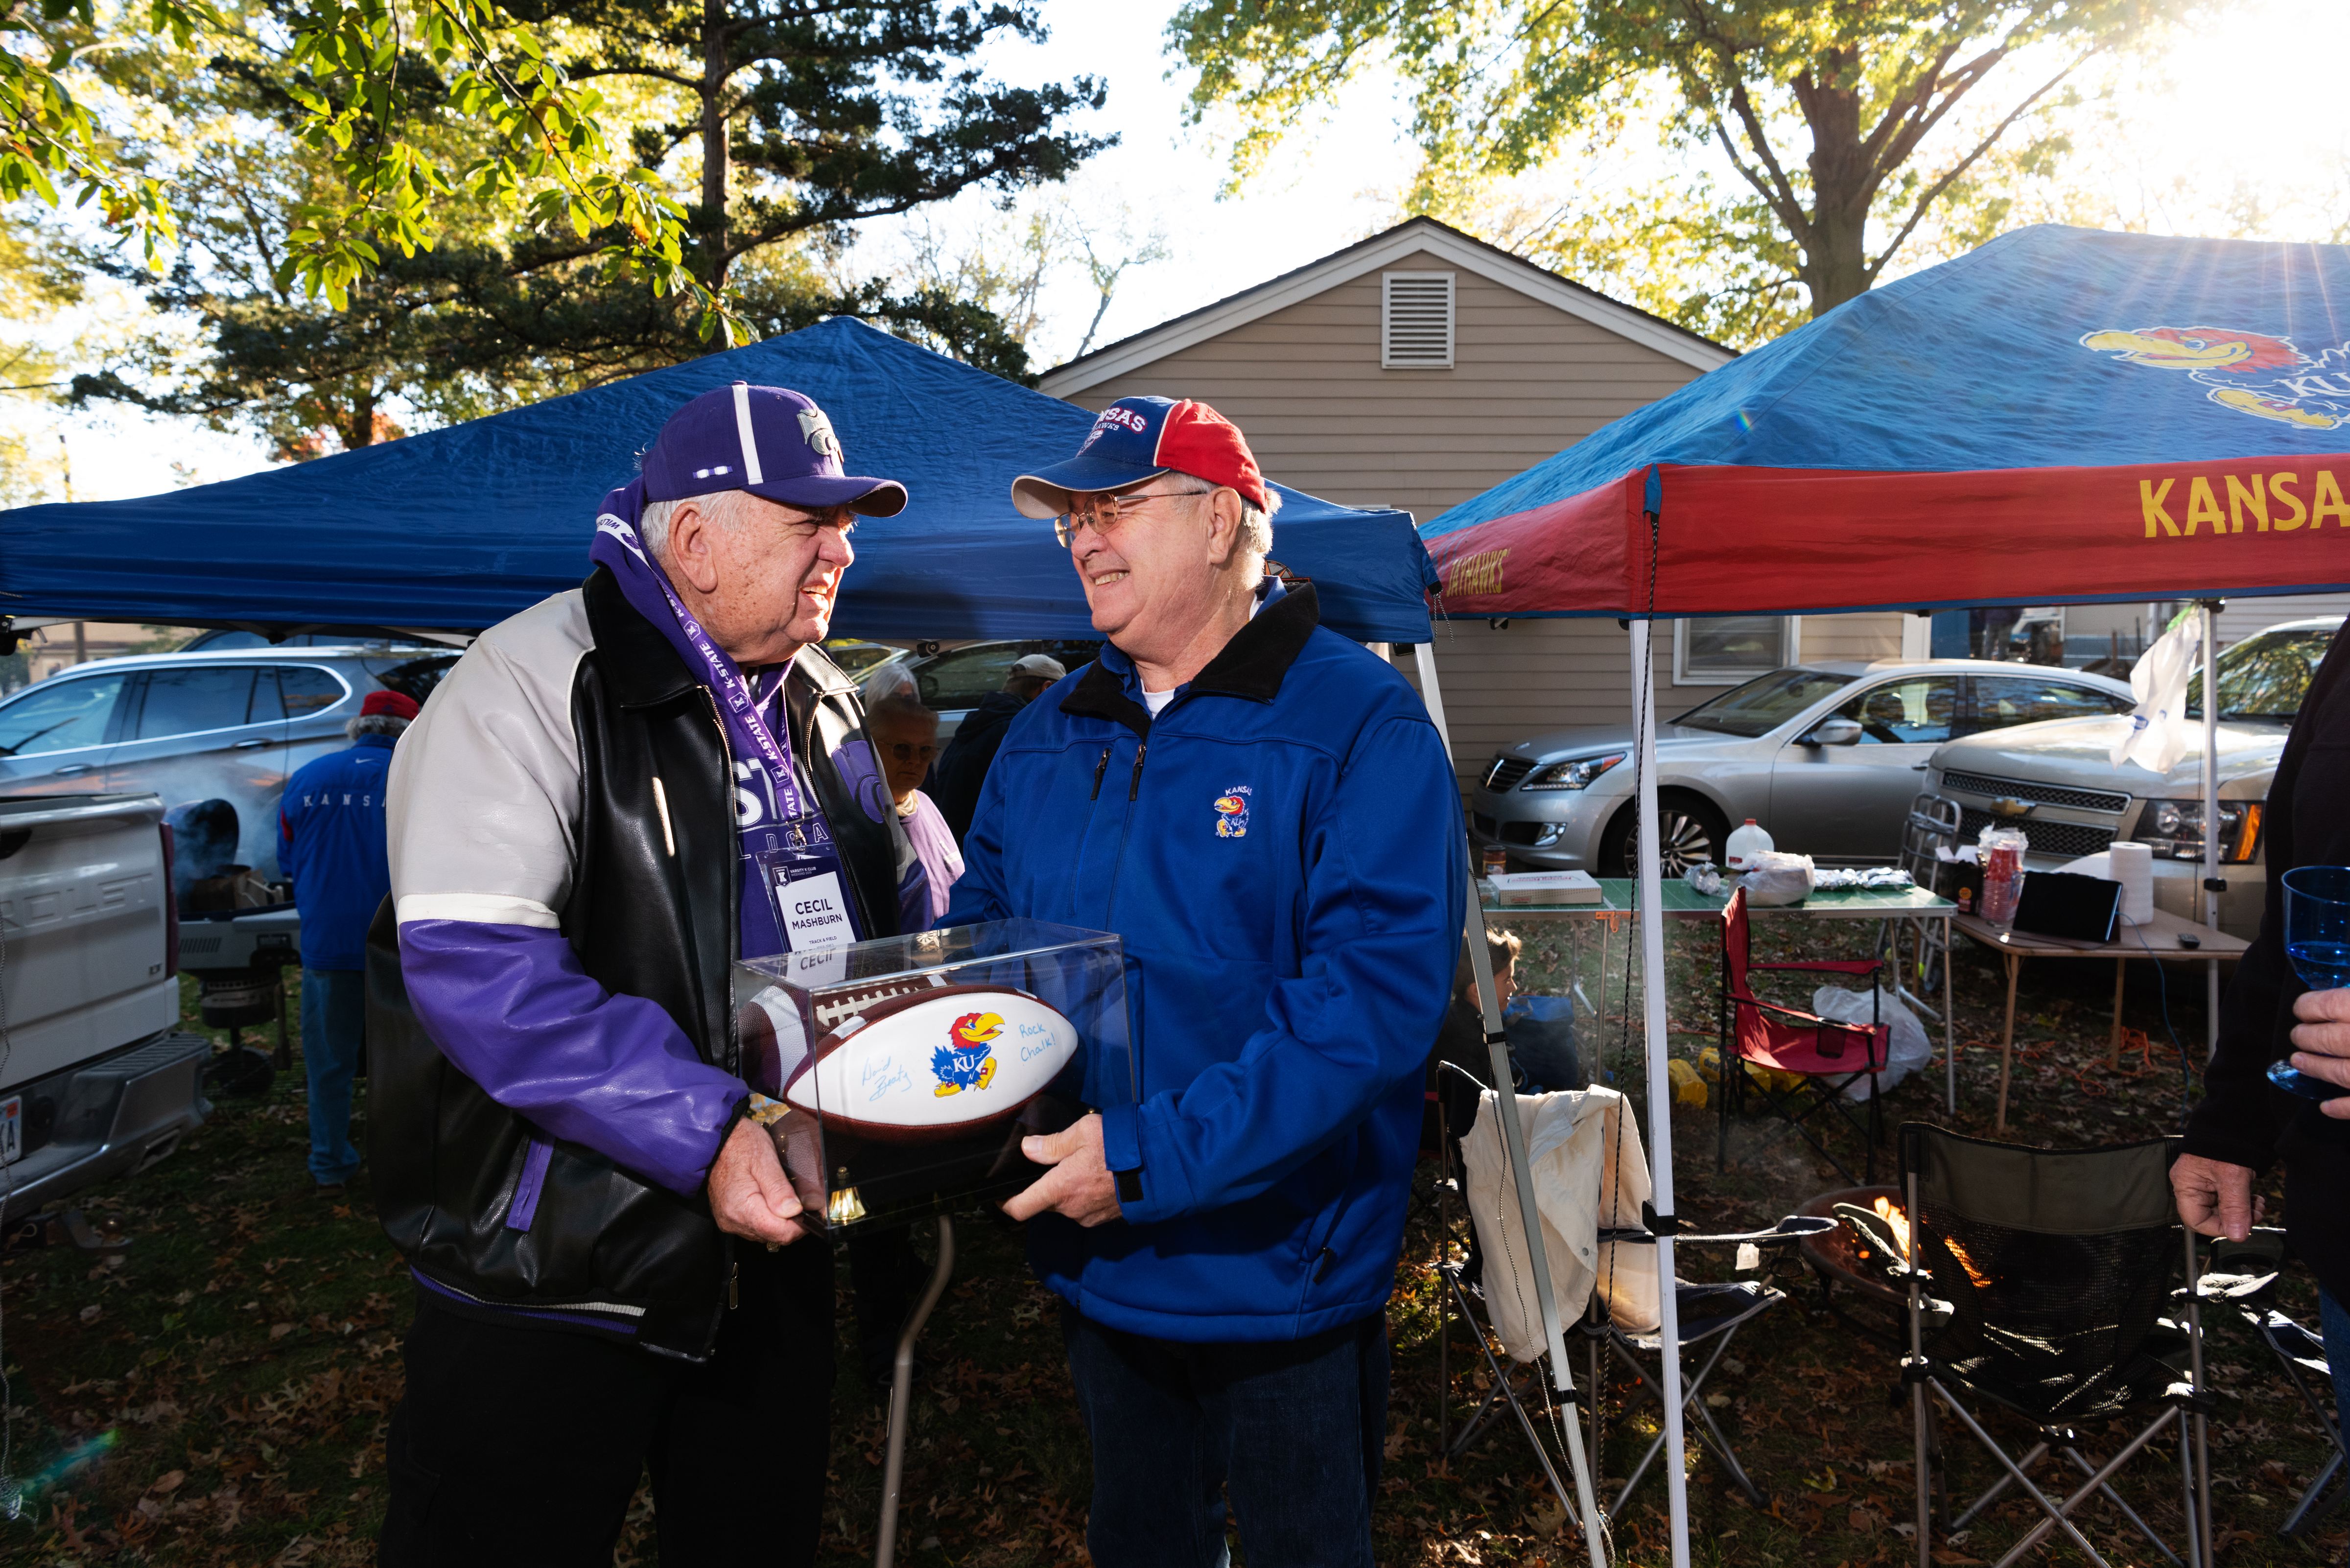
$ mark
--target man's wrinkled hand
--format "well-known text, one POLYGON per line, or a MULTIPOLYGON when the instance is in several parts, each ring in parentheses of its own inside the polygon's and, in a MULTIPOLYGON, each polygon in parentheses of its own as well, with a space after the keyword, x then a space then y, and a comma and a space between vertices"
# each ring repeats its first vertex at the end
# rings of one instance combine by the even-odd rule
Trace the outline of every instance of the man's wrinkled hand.
POLYGON ((2266 1202, 2251 1192, 2254 1173, 2251 1168, 2190 1154, 2182 1156, 2170 1167, 2170 1179, 2181 1220, 2194 1232, 2241 1241, 2248 1239, 2251 1226, 2264 1217, 2266 1202))
MULTIPOLYGON (((2290 1034, 2294 1050, 2290 1059, 2291 1065, 2305 1075, 2344 1087, 2350 1087, 2350 988, 2304 992, 2294 1001, 2296 1023, 2290 1034)), ((2350 1096, 2321 1103, 2323 1113, 2337 1118, 2350 1118, 2350 1096)))
POLYGON ((1045 1175, 1004 1203, 1003 1213, 1016 1220, 1025 1220, 1042 1212, 1057 1212, 1090 1229, 1121 1216, 1115 1178, 1106 1166, 1100 1115, 1088 1114, 1057 1135, 1026 1137, 1022 1141, 1022 1154, 1033 1163, 1053 1167, 1045 1175))
POLYGON ((804 1209, 783 1168, 767 1128, 746 1119, 737 1124, 712 1165, 707 1184, 712 1215, 723 1231, 774 1245, 795 1242, 808 1233, 808 1225, 799 1218, 804 1209))

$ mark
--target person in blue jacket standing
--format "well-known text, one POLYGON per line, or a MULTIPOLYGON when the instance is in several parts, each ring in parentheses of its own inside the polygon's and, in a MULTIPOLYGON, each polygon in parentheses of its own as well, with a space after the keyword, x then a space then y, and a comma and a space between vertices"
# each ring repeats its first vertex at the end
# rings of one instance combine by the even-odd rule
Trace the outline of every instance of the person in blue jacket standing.
POLYGON ((1031 1267, 1064 1301, 1064 1339, 1095 1462, 1087 1546, 1103 1568, 1210 1568, 1223 1562, 1228 1494, 1253 1568, 1367 1567, 1388 1388, 1386 1321, 1420 1123, 1424 1060, 1448 1006, 1468 880, 1456 780, 1421 701, 1384 659, 1319 626, 1315 588, 1266 576, 1274 499, 1239 430, 1199 402, 1128 397, 1104 410, 1076 457, 1015 481, 1014 504, 1055 523, 1107 644, 1095 664, 1054 684, 1009 725, 963 845, 966 867, 942 925, 1019 916, 1121 934, 1141 1076, 1139 1095, 1023 1147, 1048 1173, 1005 1205, 1029 1226, 1031 1267))
POLYGON ((349 1135, 353 1082, 365 1041, 365 933, 390 888, 385 793, 387 774, 398 738, 421 710, 412 699, 387 689, 369 692, 346 729, 354 744, 308 763, 291 775, 280 802, 279 865, 292 881, 301 919, 302 992, 300 1023, 307 1089, 310 1139, 308 1170, 320 1195, 340 1195, 361 1161, 349 1135))

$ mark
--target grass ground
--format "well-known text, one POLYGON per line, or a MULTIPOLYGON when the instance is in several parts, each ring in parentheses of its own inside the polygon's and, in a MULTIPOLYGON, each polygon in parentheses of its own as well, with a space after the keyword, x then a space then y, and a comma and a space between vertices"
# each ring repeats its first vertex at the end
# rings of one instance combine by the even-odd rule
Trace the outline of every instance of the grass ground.
MULTIPOLYGON (((14 1563, 329 1564, 368 1563, 384 1501, 384 1430, 401 1382, 397 1345, 411 1312, 410 1286, 368 1210, 363 1179, 343 1204, 312 1197, 304 1169, 305 1113, 298 1066, 262 1099, 228 1103, 164 1166, 78 1199, 85 1211, 119 1220, 136 1241, 116 1268, 67 1249, 40 1250, 0 1263, 14 1442, 10 1469, 32 1483, 26 1518, 0 1524, 0 1562, 14 1563)), ((980 1567, 1081 1563, 1089 1469, 1061 1359, 1054 1302, 1029 1280, 1009 1230, 975 1214, 960 1219, 957 1280, 923 1344, 931 1373, 916 1397, 899 1560, 980 1567)), ((1709 1455, 1693 1458, 1690 1490, 1695 1559, 1703 1565, 1842 1564, 1910 1561, 1910 1436, 1889 1357, 1826 1315, 1811 1284, 1749 1327, 1709 1390, 1767 1505, 1749 1505, 1709 1455)), ((1377 1526, 1381 1563, 1564 1564, 1579 1557, 1522 1436, 1503 1430, 1450 1464, 1440 1453, 1435 1206, 1416 1201, 1389 1319, 1396 1382, 1377 1526)), ((2113 973, 2106 965, 2035 963, 2024 970, 2011 1138, 2074 1147, 2141 1137, 2177 1125, 2183 1086, 2150 965, 2131 975, 2126 1021, 2153 1042, 2114 1074, 2102 1065, 2113 973)), ((2212 1438, 2225 1564, 2341 1563, 2350 1536, 2332 1526, 2303 1544, 2273 1534, 2294 1491, 2320 1465, 2322 1438, 2242 1324, 2227 1317, 2212 1325, 2211 1380, 2221 1393, 2212 1438)), ((1801 1145, 1742 1123, 1729 1170, 1714 1173, 1711 1114, 1685 1106, 1675 1116, 1681 1213, 1699 1230, 1766 1224, 1841 1179, 1801 1145)), ((842 1365, 822 1560, 840 1567, 871 1559, 883 1434, 882 1405, 855 1376, 843 1271, 842 1365)), ((1602 960, 1592 922, 1546 928, 1529 920, 1525 981, 1601 1003, 1582 1039, 1626 1089, 1642 1087, 1621 1010, 1620 935, 1602 960)), ((1958 961, 1960 1113, 1940 1110, 1941 1062, 1889 1096, 1891 1113, 1989 1131, 2002 977, 1987 957, 1962 950, 1958 961)), ((1677 927, 1668 961, 1677 1055, 1711 1043, 1714 963, 1710 926, 1677 927)), ((1859 951, 1874 929, 1794 920, 1757 924, 1757 957, 1798 941, 1808 957, 1859 951)), ((1621 1562, 1665 1562, 1662 1491, 1652 1472, 1616 1534, 1621 1562)), ((1936 1552, 1946 1565, 1995 1561, 2029 1521, 2009 1505, 1936 1552)), ((2144 1457, 2124 1492, 2159 1528, 2178 1525, 2175 1459, 2144 1457)), ((1612 1387, 1602 1476, 1619 1478, 1654 1431, 1653 1409, 1626 1413, 1612 1387)), ((2168 988, 2168 1022, 2199 1059, 2204 1027, 2200 974, 2181 968, 2168 988)), ((1483 1386, 1471 1341, 1456 1321, 1451 1330, 1452 1419, 1472 1407, 1483 1386)), ((2091 1511, 2090 1535, 2116 1564, 2160 1561, 2103 1510, 2091 1511)), ((621 1563, 651 1562, 649 1498, 639 1497, 619 1552, 621 1563)), ((2282 1304, 2312 1322, 2314 1290, 2294 1274, 2282 1304)), ((1986 1462, 1966 1455, 1960 1484, 1987 1482, 1986 1462)))

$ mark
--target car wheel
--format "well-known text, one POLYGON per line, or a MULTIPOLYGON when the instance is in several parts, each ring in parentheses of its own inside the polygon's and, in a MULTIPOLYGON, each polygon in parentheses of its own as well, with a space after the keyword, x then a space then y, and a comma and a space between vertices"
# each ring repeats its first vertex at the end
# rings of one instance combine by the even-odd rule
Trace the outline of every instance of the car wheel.
MULTIPOLYGON (((1689 867, 1707 859, 1721 865, 1726 852, 1727 826, 1720 814, 1701 798, 1679 792, 1667 792, 1659 797, 1660 873, 1666 879, 1680 877, 1689 867)), ((1619 810, 1607 831, 1598 857, 1603 875, 1637 878, 1637 807, 1629 803, 1619 810)))

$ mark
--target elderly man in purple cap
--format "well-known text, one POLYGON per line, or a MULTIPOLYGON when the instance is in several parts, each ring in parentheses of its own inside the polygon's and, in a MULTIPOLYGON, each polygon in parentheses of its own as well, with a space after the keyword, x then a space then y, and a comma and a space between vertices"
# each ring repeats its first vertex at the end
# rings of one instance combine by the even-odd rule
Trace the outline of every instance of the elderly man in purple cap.
POLYGON ((729 987, 733 961, 919 929, 929 895, 877 765, 855 685, 821 653, 859 514, 890 516, 906 504, 901 484, 847 475, 828 417, 799 392, 736 383, 688 402, 663 427, 635 481, 605 498, 587 581, 489 629, 452 671, 396 754, 389 783, 391 896, 370 934, 371 1162, 377 1210, 418 1286, 405 1395, 391 1421, 383 1564, 607 1564, 631 1495, 650 1469, 663 1563, 806 1563, 814 1556, 827 1464, 833 1311, 831 1254, 808 1226, 765 1130, 751 1121, 729 987))

